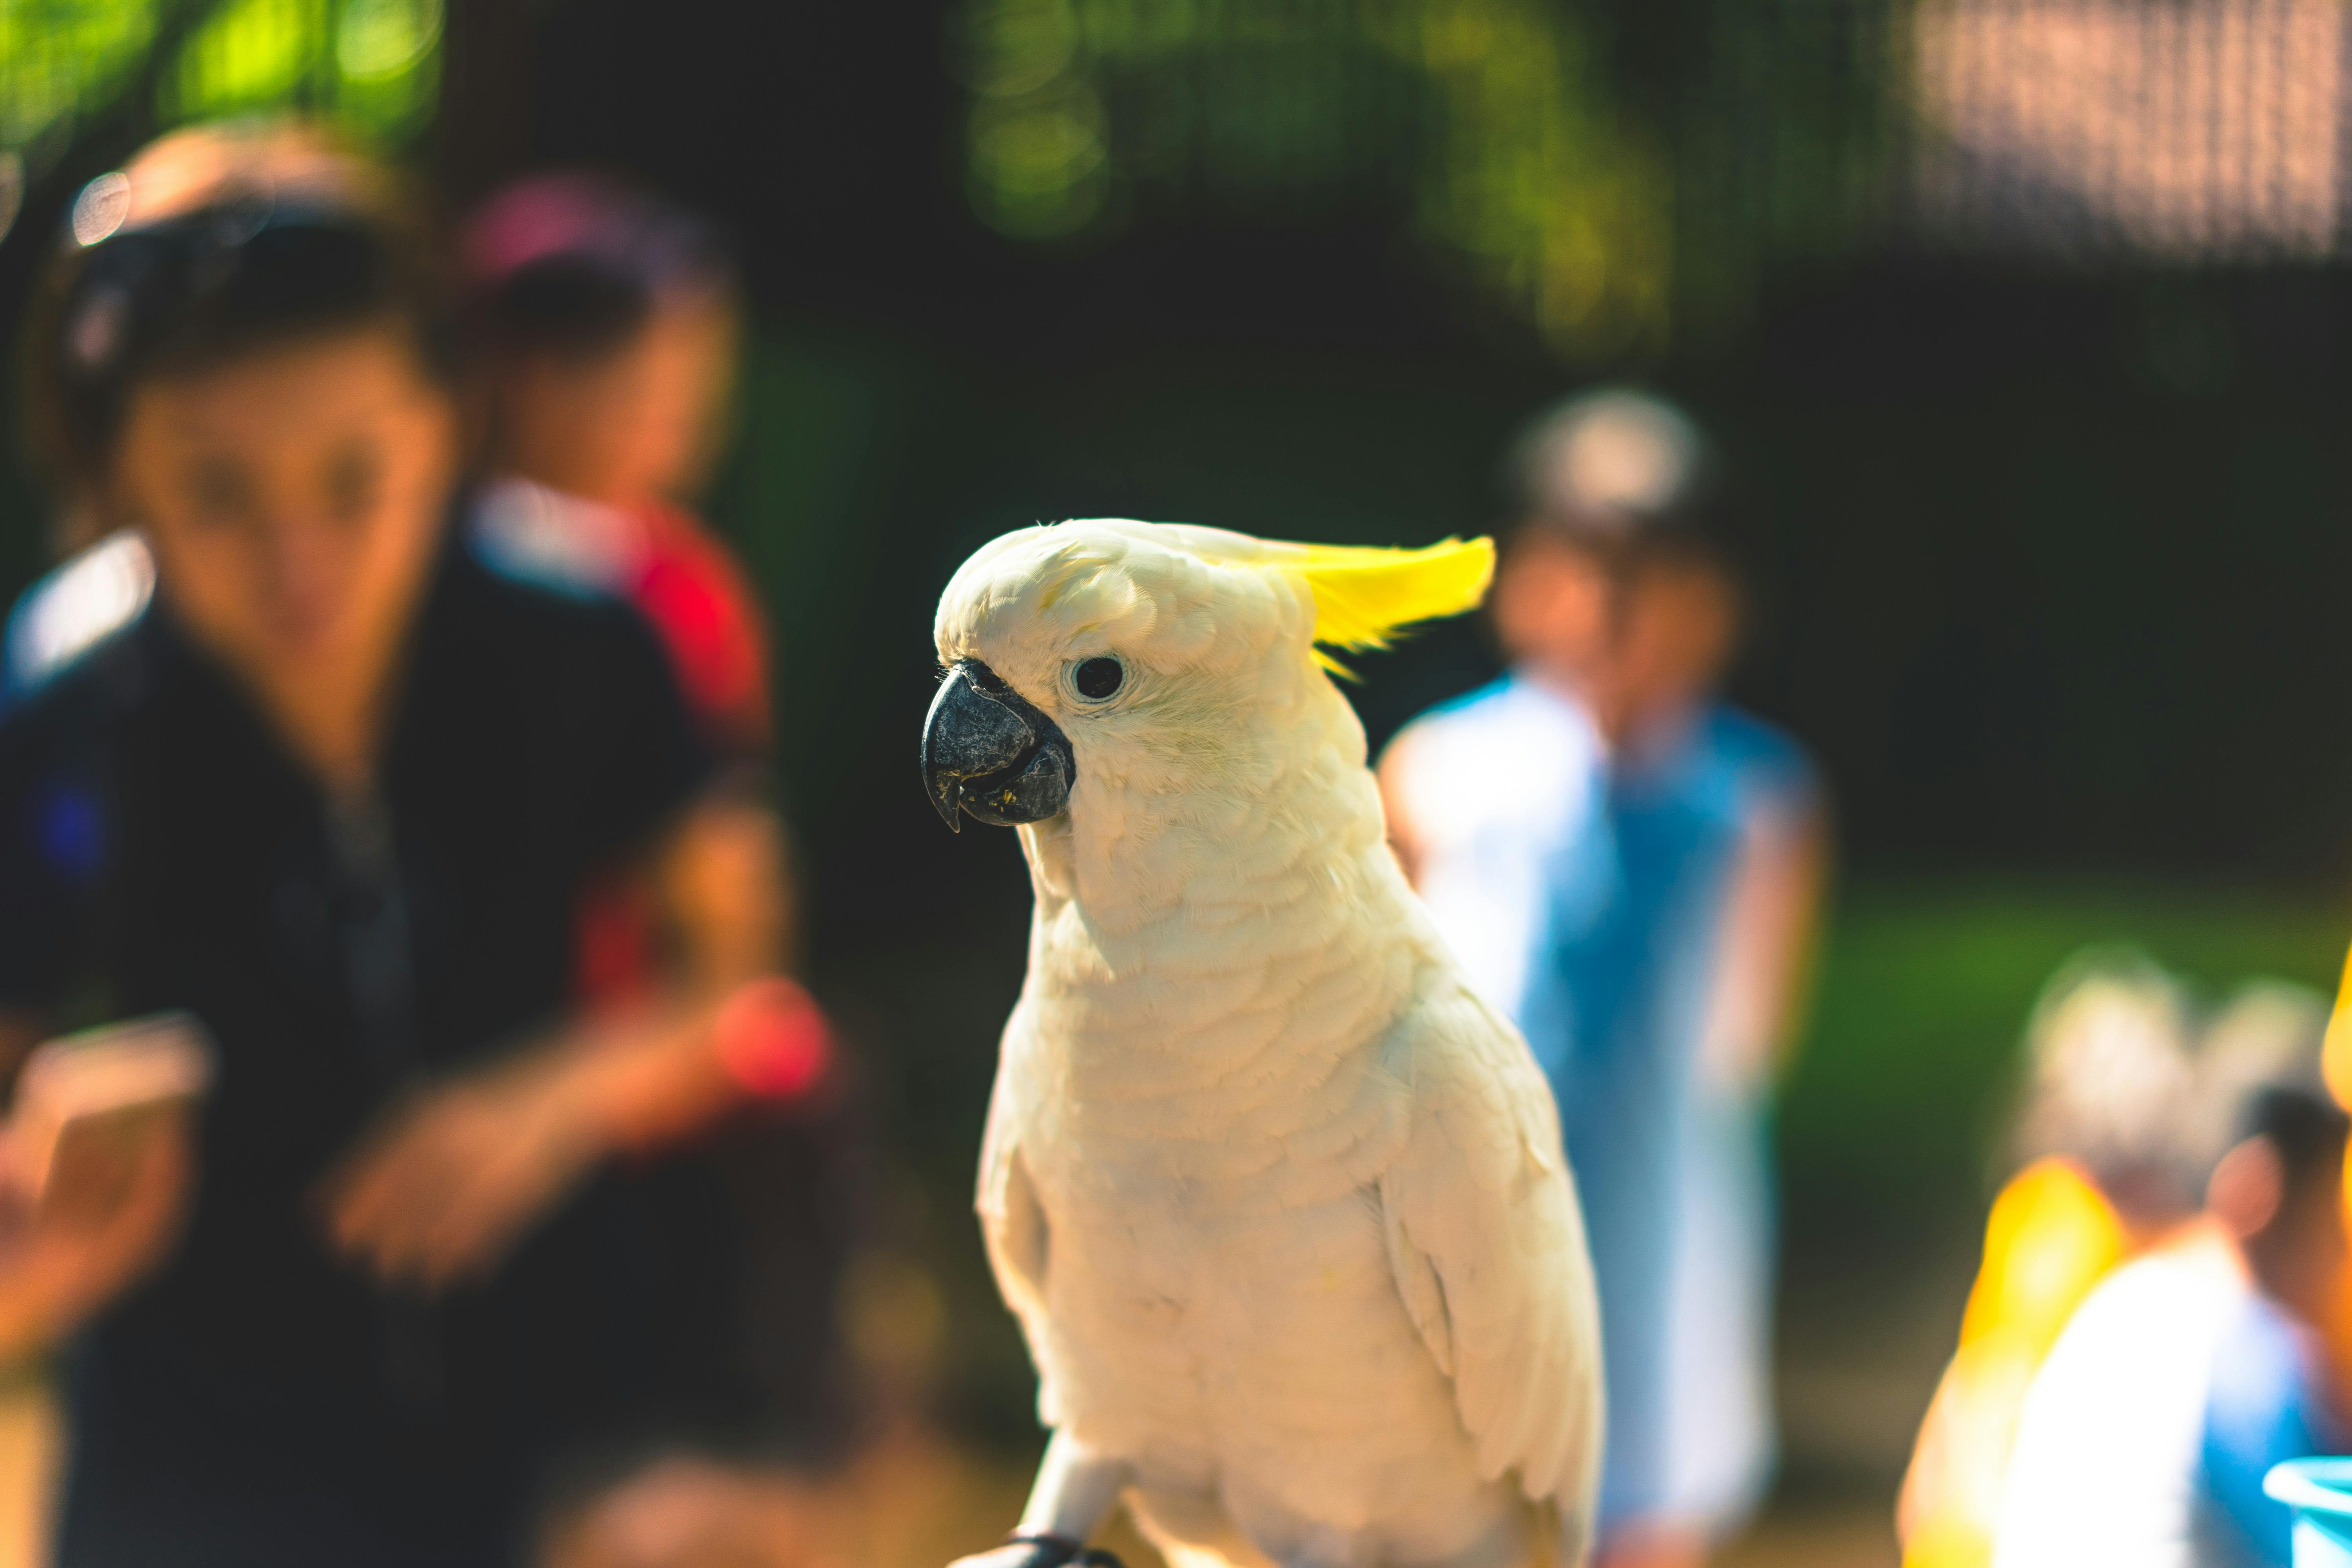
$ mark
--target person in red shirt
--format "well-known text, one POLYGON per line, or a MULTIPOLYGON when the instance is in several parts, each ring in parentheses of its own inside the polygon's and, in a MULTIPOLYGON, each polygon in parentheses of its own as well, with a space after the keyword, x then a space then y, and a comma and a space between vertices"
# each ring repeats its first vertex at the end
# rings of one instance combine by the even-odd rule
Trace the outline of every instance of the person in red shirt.
MULTIPOLYGON (((467 522, 484 556, 530 577, 626 598, 654 626, 708 743, 731 763, 747 795, 756 795, 772 740, 766 626, 746 574, 727 547, 681 504, 706 472, 730 399, 740 322, 732 260, 716 230, 701 218, 640 189, 593 173, 558 173, 528 177, 492 195, 460 233, 458 258, 477 365, 475 400, 488 472, 467 522)), ((650 972, 652 927, 642 889, 612 889, 583 904, 579 939, 584 999, 625 1000, 650 972)), ((768 915, 785 951, 796 950, 797 906, 787 889, 768 915)), ((773 1075, 753 1049, 740 1066, 747 1085, 773 1093, 762 1079, 802 1070, 780 1059, 773 1075)), ((772 833, 775 818, 766 812, 745 815, 745 834, 772 833)), ((745 847, 783 859, 781 843, 745 847)))
POLYGON ((623 593, 656 626, 688 700, 720 745, 747 755, 763 752, 770 737, 765 628, 743 572, 726 547, 680 504, 704 476, 731 392, 740 322, 732 266, 714 229, 694 216, 629 186, 590 174, 531 177, 493 195, 465 227, 459 254, 481 359, 478 391, 491 474, 473 520, 478 537, 498 555, 547 574, 623 593))
MULTIPOLYGON (((653 194, 596 174, 561 173, 530 176, 493 194, 460 229, 457 255, 482 471, 464 524, 482 557, 526 578, 631 603, 656 634, 686 705, 739 805, 731 832, 706 835, 701 860, 673 862, 671 878, 706 889, 751 888, 730 869, 746 861, 780 868, 735 914, 735 927, 796 956, 800 910, 782 822, 765 798, 772 736, 765 621, 746 574, 730 549, 687 508, 724 433, 741 326, 733 262, 715 228, 653 194)), ((841 1105, 845 1077, 828 1022, 794 979, 780 974, 734 998, 718 1030, 729 1091, 704 1102, 646 1102, 642 1142, 648 1150, 690 1145, 685 1163, 708 1163, 732 1191, 752 1172, 766 1190, 738 1198, 757 1218, 770 1251, 806 1274, 838 1267, 857 1226, 862 1121, 841 1105)), ((621 1539, 646 1533, 774 1540, 773 1501, 792 1492, 791 1475, 709 1466, 686 1454, 654 1463, 570 1522, 554 1561, 601 1563, 621 1539)), ((583 1006, 626 1016, 663 966, 662 889, 619 879, 586 891, 575 914, 575 988, 583 1006)), ((773 1332, 805 1342, 793 1363, 822 1375, 830 1331, 802 1321, 832 1281, 814 1278, 783 1302, 773 1332)))

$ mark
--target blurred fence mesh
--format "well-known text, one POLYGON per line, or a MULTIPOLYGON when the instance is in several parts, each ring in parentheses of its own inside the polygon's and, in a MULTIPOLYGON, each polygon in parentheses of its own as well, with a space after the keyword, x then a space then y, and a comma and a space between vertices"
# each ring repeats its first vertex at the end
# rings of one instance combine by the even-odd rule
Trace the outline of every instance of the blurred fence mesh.
POLYGON ((1921 229, 1941 241, 2092 257, 2131 251, 2173 260, 2234 260, 2327 257, 2344 242, 2344 117, 2347 8, 2333 0, 1924 0, 1912 18, 1909 83, 1918 132, 1912 172, 1921 229))

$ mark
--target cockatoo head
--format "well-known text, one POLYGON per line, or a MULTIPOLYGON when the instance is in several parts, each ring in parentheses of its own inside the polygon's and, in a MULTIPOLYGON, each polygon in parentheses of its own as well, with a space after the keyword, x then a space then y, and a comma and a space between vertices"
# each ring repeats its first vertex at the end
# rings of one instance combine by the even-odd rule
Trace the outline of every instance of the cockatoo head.
POLYGON ((946 678, 929 712, 921 756, 927 791, 951 828, 964 813, 996 826, 1042 822, 1068 811, 1080 779, 1161 794, 1195 787, 1263 765, 1265 736, 1316 722, 1323 702, 1345 709, 1324 673, 1339 668, 1317 647, 1381 647, 1404 625, 1475 607, 1492 575, 1493 546, 1483 539, 1409 550, 1304 545, 1184 525, 1092 519, 1018 530, 984 545, 956 572, 940 601, 934 635, 946 678))

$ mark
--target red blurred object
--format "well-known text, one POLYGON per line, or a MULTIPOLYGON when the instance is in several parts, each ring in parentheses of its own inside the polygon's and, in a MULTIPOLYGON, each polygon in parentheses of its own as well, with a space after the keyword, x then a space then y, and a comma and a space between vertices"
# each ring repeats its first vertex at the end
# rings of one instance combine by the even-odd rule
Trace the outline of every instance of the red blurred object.
POLYGON ((730 1077, 749 1094, 770 1100, 798 1100, 824 1080, 835 1055, 832 1031, 819 1006, 803 987, 783 977, 772 977, 751 984, 730 998, 719 1013, 716 1025, 719 1059, 730 1077))
POLYGON ((582 895, 574 921, 574 995, 582 1004, 593 1007, 613 1006, 641 994, 648 987, 655 973, 656 916, 652 890, 635 878, 615 878, 593 885, 582 895))
POLYGON ((616 215, 613 187, 592 174, 545 175, 505 191, 468 224, 460 244, 460 263, 474 286, 494 286, 520 268, 555 255, 627 242, 626 226, 616 215))
POLYGON ((765 638, 757 603, 736 562, 705 528, 681 510, 648 505, 633 511, 644 532, 644 546, 625 591, 659 632, 688 704, 728 750, 764 752, 770 739, 765 638))

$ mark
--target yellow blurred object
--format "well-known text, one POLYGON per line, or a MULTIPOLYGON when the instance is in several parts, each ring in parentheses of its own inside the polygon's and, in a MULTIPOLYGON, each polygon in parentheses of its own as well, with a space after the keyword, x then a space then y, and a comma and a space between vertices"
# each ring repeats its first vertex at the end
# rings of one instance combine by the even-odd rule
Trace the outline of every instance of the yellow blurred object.
MULTIPOLYGON (((2324 1038, 2321 1063, 2323 1078, 2332 1097, 2347 1110, 2352 1110, 2352 953, 2347 953, 2346 969, 2324 1038)), ((2339 1270, 2334 1291, 2336 1305, 2321 1326, 2339 1408, 2352 1399, 2352 1386, 2347 1386, 2347 1369, 2352 1369, 2352 1258, 2339 1270)), ((2340 1193, 2347 1232, 2352 1235, 2352 1147, 2347 1147, 2340 1193)))
POLYGON ((2352 953, 2347 953, 2346 969, 2325 1037, 2322 1054, 2322 1072, 2327 1087, 2339 1104, 2352 1110, 2352 953))
POLYGON ((1990 1561, 1992 1531, 2019 1414, 2033 1376, 2081 1301, 2129 1251, 2127 1233, 2113 1207, 2078 1166, 2051 1156, 2027 1165, 2004 1186, 1990 1212, 1981 1268, 1970 1294, 1957 1352, 1944 1373, 1920 1433, 1901 1496, 1898 1517, 1906 1568, 1981 1568, 1990 1561))
MULTIPOLYGON (((2324 1038, 2321 1065, 2323 1077, 2328 1089, 2338 1104, 2352 1111, 2352 952, 2348 952, 2344 974, 2324 1038)), ((2347 1149, 2344 1196, 2347 1226, 2352 1226, 2352 1149, 2347 1149)))
POLYGON ((55 1389, 45 1375, 22 1366, 0 1375, 0 1568, 41 1568, 50 1562, 50 1532, 66 1444, 63 1415, 55 1389))
POLYGON ((2116 1211, 2087 1176, 2071 1162, 2053 1156, 2034 1162, 2011 1179, 1996 1201, 1989 1222, 1984 1262, 1970 1296, 1961 1333, 1961 1348, 1998 1338, 2029 1347, 2036 1363, 2045 1354, 2090 1287, 2124 1257, 2126 1234, 2116 1211))

